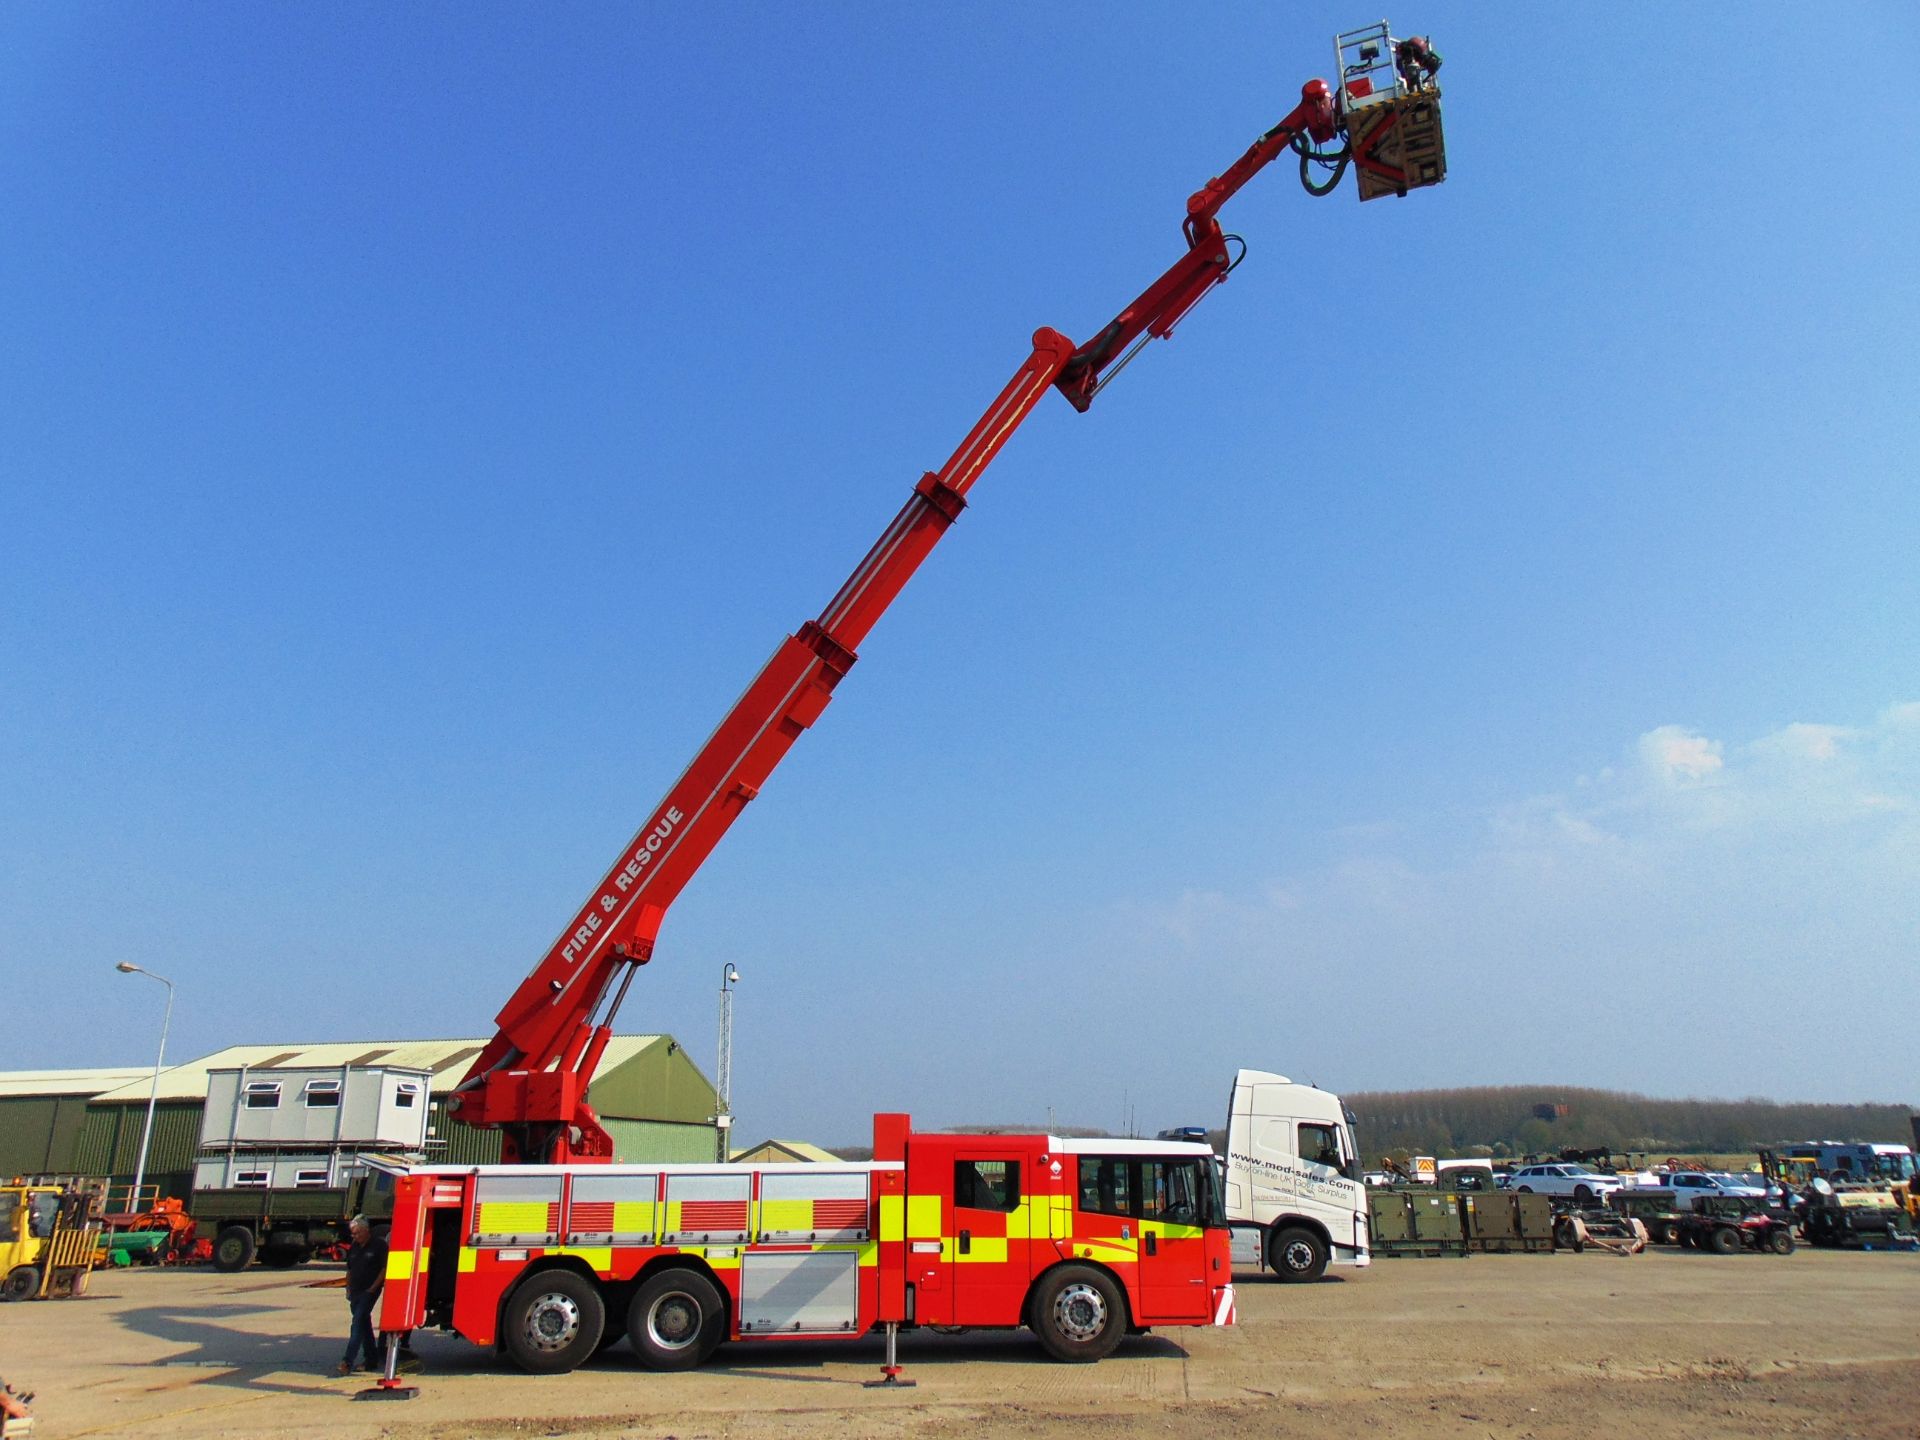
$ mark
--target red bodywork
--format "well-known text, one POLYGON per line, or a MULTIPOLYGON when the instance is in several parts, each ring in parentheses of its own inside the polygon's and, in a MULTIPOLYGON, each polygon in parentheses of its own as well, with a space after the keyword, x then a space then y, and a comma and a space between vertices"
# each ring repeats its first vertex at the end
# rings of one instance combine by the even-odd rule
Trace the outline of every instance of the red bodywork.
POLYGON ((1029 1302, 1058 1266, 1073 1264, 1105 1270, 1123 1295, 1127 1323, 1138 1327, 1235 1323, 1229 1236, 1217 1207, 1212 1154, 1203 1146, 1026 1135, 915 1135, 906 1114, 876 1115, 874 1160, 836 1164, 422 1167, 398 1174, 380 1328, 389 1334, 442 1324, 477 1344, 496 1344, 507 1300, 521 1278, 558 1266, 593 1279, 612 1327, 622 1325, 632 1287, 664 1266, 696 1270, 719 1288, 727 1313, 727 1339, 855 1339, 884 1324, 1012 1328, 1029 1322, 1029 1302), (838 1298, 794 1309, 792 1293, 833 1291, 838 1298), (1184 1173, 1185 1187, 1167 1183, 1173 1170, 1184 1173))
POLYGON ((1328 84, 1316 79, 1303 87, 1301 103, 1232 165, 1189 198, 1183 229, 1188 249, 1167 271, 1084 346, 1046 327, 1035 333, 1032 352, 944 466, 922 478, 906 504, 825 610, 785 640, 496 1018, 498 1029, 449 1101, 459 1121, 503 1130, 505 1160, 524 1162, 609 1161, 614 1147, 585 1098, 633 971, 650 959, 665 912, 802 732, 818 719, 864 638, 960 512, 970 488, 1051 385, 1083 412, 1124 350, 1147 337, 1164 337, 1230 269, 1227 242, 1216 217, 1224 202, 1298 139, 1331 140, 1340 126, 1328 84))

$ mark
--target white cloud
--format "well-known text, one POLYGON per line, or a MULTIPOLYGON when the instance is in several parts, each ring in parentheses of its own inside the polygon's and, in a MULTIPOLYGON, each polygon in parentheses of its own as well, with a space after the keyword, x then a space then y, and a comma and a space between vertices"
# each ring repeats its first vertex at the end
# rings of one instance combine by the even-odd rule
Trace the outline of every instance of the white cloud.
POLYGON ((1663 780, 1702 779, 1722 769, 1723 761, 1719 743, 1669 724, 1642 735, 1638 748, 1642 763, 1663 780))
POLYGON ((1903 1098, 1917 1089, 1899 1027, 1920 1010, 1920 704, 1901 704, 1862 726, 1796 722, 1742 744, 1663 724, 1628 746, 1628 760, 1570 781, 1564 790, 1418 826, 1343 831, 1338 862, 1278 876, 1250 893, 1193 895, 1123 917, 1142 971, 1177 969, 1221 994, 1285 996, 1284 1002, 1230 1006, 1223 1036, 1246 1064, 1309 1065, 1349 1086, 1552 1079, 1687 1093, 1903 1098), (1886 1043, 1839 1038, 1871 1014, 1886 1017, 1886 1043))

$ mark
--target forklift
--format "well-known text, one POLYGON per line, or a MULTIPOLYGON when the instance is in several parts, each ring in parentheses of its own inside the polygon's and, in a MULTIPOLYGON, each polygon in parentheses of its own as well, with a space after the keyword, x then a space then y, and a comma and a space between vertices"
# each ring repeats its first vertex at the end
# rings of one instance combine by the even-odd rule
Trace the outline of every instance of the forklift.
POLYGON ((103 1228, 94 1212, 95 1194, 76 1188, 15 1182, 0 1186, 0 1301, 74 1297, 83 1294, 103 1228))

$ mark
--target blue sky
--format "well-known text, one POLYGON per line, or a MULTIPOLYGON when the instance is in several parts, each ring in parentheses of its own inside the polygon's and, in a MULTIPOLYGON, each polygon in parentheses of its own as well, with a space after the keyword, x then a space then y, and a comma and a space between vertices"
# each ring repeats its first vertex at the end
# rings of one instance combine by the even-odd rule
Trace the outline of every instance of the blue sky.
MULTIPOLYGON (((1920 38, 1910 8, 1768 9, 1731 29, 1680 31, 1652 4, 1593 14, 1433 4, 1392 17, 1443 50, 1451 179, 1400 201, 1310 200, 1277 164, 1224 213, 1251 253, 1231 281, 1080 416, 1050 396, 976 489, 969 512, 863 648, 861 665, 677 906, 622 1022, 675 1033, 709 1061, 719 967, 740 965, 735 1088, 743 1132, 854 1141, 874 1108, 965 1120, 1214 1122, 1235 1066, 1271 1067, 1342 1089, 1531 1081, 1779 1098, 1912 1098, 1901 1018, 1920 1010, 1920 645, 1915 156, 1900 92, 1870 67, 1920 38)), ((16 6, 0 18, 0 971, 50 1024, 11 1025, 0 1066, 139 1063, 152 1049, 158 992, 109 968, 128 957, 177 981, 176 1054, 247 1041, 489 1033, 493 1014, 781 635, 817 613, 920 474, 943 460, 1022 358, 1038 324, 1086 338, 1175 257, 1184 200, 1327 71, 1336 7, 932 7, 16 6)))

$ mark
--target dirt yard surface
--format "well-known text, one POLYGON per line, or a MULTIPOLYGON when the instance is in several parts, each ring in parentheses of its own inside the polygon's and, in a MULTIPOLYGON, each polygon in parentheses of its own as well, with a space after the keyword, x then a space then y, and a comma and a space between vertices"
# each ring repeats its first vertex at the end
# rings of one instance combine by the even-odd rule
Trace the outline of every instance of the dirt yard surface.
POLYGON ((336 1272, 103 1271, 85 1299, 0 1306, 0 1375, 36 1392, 37 1436, 240 1437, 705 1437, 801 1436, 817 1440, 965 1440, 985 1434, 1030 1437, 1239 1437, 1355 1435, 1522 1440, 1695 1440, 1707 1436, 1920 1437, 1920 1255, 1801 1252, 1789 1257, 1658 1251, 1630 1259, 1592 1254, 1393 1261, 1303 1288, 1242 1276, 1239 1326, 1142 1336, 1097 1366, 1054 1365, 1022 1334, 904 1337, 900 1351, 916 1390, 868 1391, 881 1357, 880 1342, 732 1345, 692 1374, 641 1372, 621 1347, 586 1369, 565 1377, 528 1378, 461 1341, 422 1334, 422 1396, 407 1403, 355 1403, 364 1381, 332 1378, 348 1316, 336 1272))

